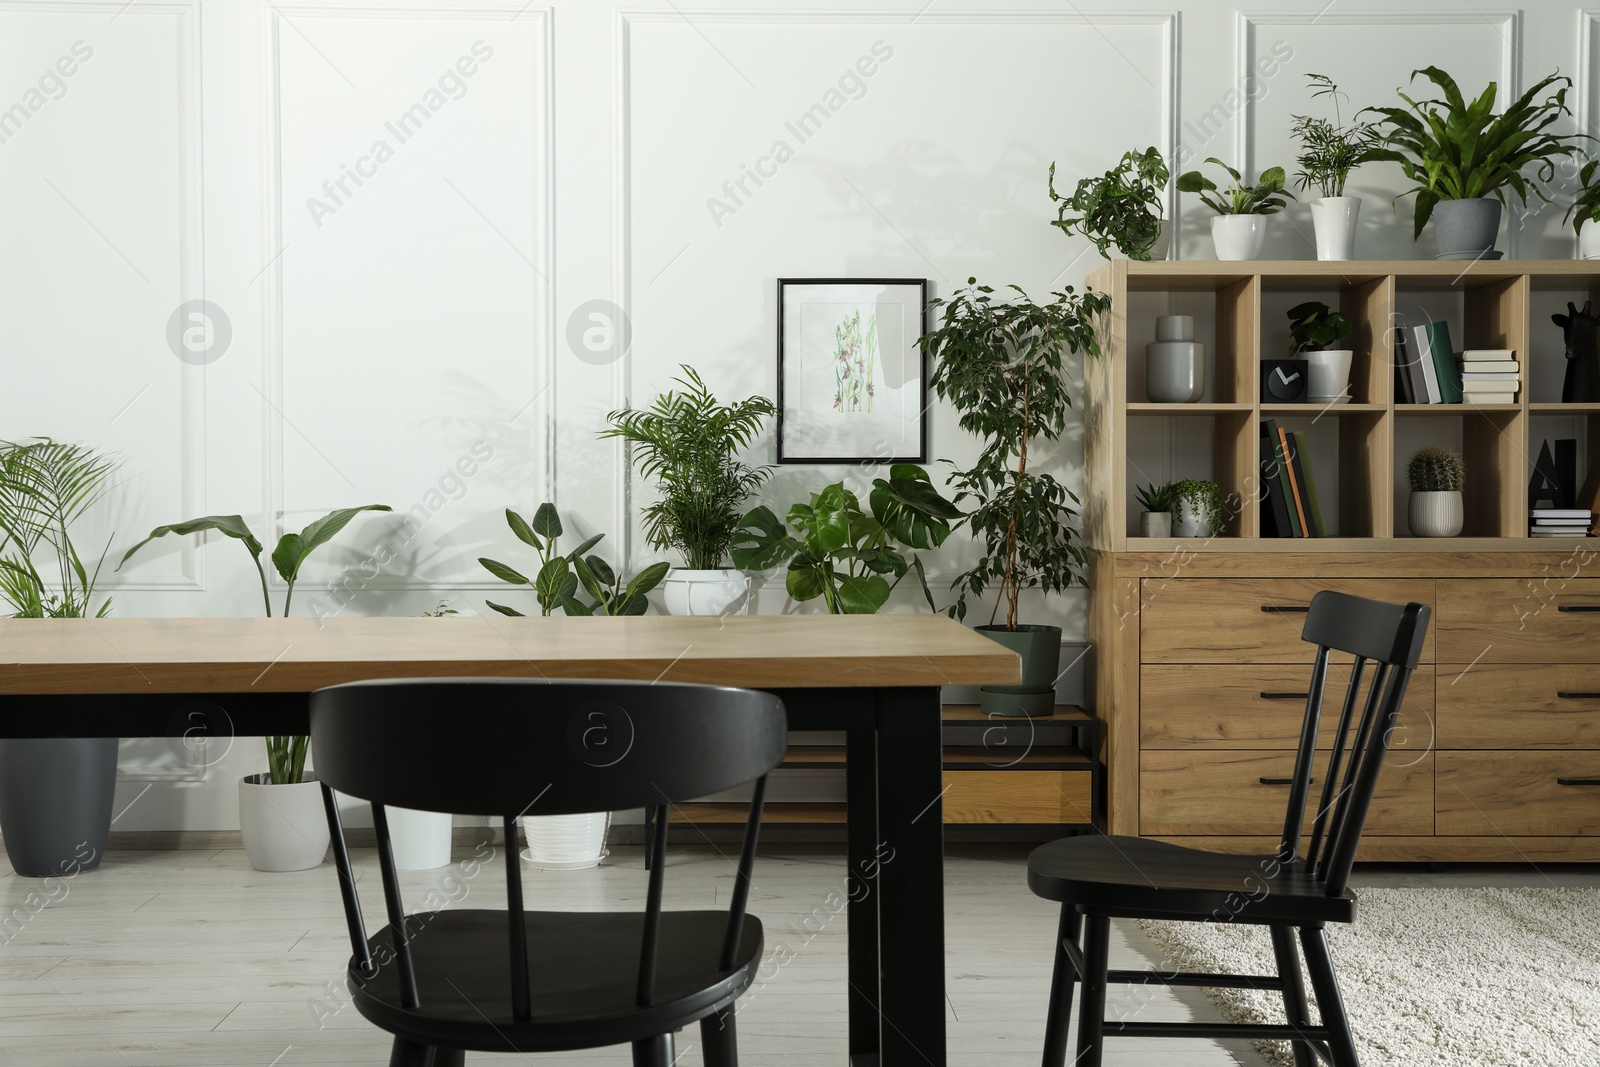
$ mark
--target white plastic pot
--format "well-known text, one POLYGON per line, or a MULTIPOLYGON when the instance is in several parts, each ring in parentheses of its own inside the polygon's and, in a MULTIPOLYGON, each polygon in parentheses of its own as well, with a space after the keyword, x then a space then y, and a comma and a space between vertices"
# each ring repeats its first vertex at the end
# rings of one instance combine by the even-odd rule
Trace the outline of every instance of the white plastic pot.
POLYGON ((1325 403, 1336 400, 1347 393, 1353 359, 1353 350, 1314 350, 1306 353, 1308 368, 1308 396, 1311 401, 1325 403))
POLYGON ((1591 220, 1583 225, 1578 234, 1578 257, 1585 260, 1600 259, 1600 224, 1591 220))
POLYGON ((740 571, 726 568, 714 569, 672 568, 663 580, 661 587, 665 606, 669 614, 718 616, 728 614, 746 614, 748 610, 749 578, 740 571))
POLYGON ((1216 215, 1212 220, 1212 234, 1217 260, 1252 260, 1258 257, 1264 241, 1266 220, 1267 216, 1259 214, 1216 215))
POLYGON ((522 858, 533 867, 548 870, 574 870, 595 867, 607 854, 605 840, 610 821, 610 814, 605 812, 523 817, 522 824, 528 847, 522 853, 522 858))
POLYGON ((1361 202, 1359 197, 1341 196, 1319 198, 1310 202, 1318 260, 1329 261, 1353 260, 1357 224, 1361 202))
POLYGON ((396 868, 400 870, 427 870, 447 866, 451 859, 452 814, 389 806, 385 808, 390 834, 390 839, 396 868))
POLYGON ((239 803, 240 828, 246 855, 254 869, 267 872, 287 872, 314 868, 322 863, 330 843, 330 839, 320 784, 309 773, 303 782, 290 785, 272 785, 266 773, 245 776, 240 782, 239 803))

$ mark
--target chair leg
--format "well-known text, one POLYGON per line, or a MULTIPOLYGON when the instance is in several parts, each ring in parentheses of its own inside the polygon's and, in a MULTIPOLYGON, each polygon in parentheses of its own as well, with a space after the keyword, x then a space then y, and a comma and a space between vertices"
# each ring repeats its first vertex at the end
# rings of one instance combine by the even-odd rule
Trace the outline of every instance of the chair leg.
MULTIPOLYGON (((1305 988, 1292 936, 1288 927, 1272 926, 1270 932, 1278 973, 1285 983, 1283 994, 1287 1021, 1294 1026, 1307 1026, 1311 1023, 1305 988)), ((1295 1067, 1317 1067, 1317 1061, 1308 1042, 1296 1041, 1292 1045, 1295 1067)))
POLYGON ((737 1067, 738 1061, 735 1018, 735 1008, 731 1005, 724 1010, 701 1019, 700 1028, 703 1051, 703 1060, 705 1067, 737 1067))
POLYGON ((396 1037, 392 1047, 390 1067, 430 1067, 433 1061, 433 1049, 429 1046, 416 1043, 400 1037, 396 1037))
POLYGON ((1328 1043, 1335 1067, 1359 1067, 1359 1060, 1331 958, 1322 928, 1302 928, 1300 934, 1308 970, 1323 1022, 1330 1032, 1328 1043))
POLYGON ((431 1067, 465 1067, 465 1050, 435 1047, 431 1067))
POLYGON ((634 1067, 672 1067, 675 1059, 673 1033, 665 1033, 654 1038, 632 1042, 634 1067))
POLYGON ((655 822, 650 809, 646 809, 645 815, 644 834, 643 865, 645 870, 649 871, 652 866, 653 846, 655 822))
POLYGON ((1109 918, 1101 915, 1087 915, 1083 924, 1084 973, 1079 976, 1082 988, 1080 1006, 1078 1053, 1073 1067, 1101 1067, 1102 1062, 1109 955, 1109 918))
POLYGON ((1063 904, 1058 928, 1044 1048, 1042 1061, 1043 1067, 1064 1067, 1069 1044, 1071 1004, 1078 975, 1065 946, 1069 942, 1075 946, 1079 945, 1082 917, 1073 904, 1063 904))

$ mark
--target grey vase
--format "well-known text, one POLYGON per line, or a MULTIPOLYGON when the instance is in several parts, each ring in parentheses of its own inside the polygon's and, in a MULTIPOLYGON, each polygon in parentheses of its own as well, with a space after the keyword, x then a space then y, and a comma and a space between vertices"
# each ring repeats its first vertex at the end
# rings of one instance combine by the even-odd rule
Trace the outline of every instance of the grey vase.
POLYGON ((1497 199, 1490 197, 1465 199, 1443 200, 1434 205, 1432 220, 1440 258, 1488 252, 1494 250, 1503 208, 1497 199))
POLYGON ((95 868, 103 857, 112 814, 118 747, 117 738, 69 739, 45 738, 0 740, 0 830, 10 862, 17 874, 27 877, 67 876, 95 868))
POLYGON ((1019 624, 1017 631, 1007 631, 1003 625, 975 627, 976 631, 1021 655, 1022 684, 1017 686, 983 686, 980 691, 980 705, 986 713, 999 716, 1031 716, 1052 714, 1056 703, 1055 683, 1059 670, 1062 630, 1057 626, 1019 624))

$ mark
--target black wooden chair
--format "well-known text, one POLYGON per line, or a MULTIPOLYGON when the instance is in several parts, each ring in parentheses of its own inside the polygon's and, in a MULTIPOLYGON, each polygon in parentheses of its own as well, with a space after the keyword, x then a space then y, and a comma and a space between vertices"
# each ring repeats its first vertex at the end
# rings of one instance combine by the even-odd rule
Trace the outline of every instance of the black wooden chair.
POLYGON ((733 1004, 753 981, 764 948, 761 922, 745 913, 767 774, 785 751, 786 714, 776 695, 740 689, 659 683, 460 679, 361 682, 320 690, 311 697, 311 730, 353 952, 347 973, 354 1006, 366 1019, 395 1036, 390 1067, 461 1067, 466 1050, 508 1053, 544 1052, 631 1043, 636 1066, 670 1067, 674 1032, 698 1021, 707 1067, 733 1067, 737 1062, 733 1004), (516 841, 519 816, 618 810, 645 807, 655 825, 644 912, 525 911, 516 841), (454 908, 405 914, 391 848, 385 806, 498 817, 505 828, 507 910, 454 908), (756 782, 729 908, 724 911, 663 911, 668 805, 750 782, 756 782), (371 801, 388 925, 367 937, 333 790, 371 801))
POLYGON ((1104 836, 1067 838, 1041 846, 1029 858, 1029 885, 1035 894, 1062 903, 1043 1061, 1044 1067, 1060 1067, 1066 1059, 1073 985, 1082 984, 1076 1067, 1099 1067, 1106 1036, 1275 1039, 1292 1042, 1296 1067, 1312 1067, 1316 1056, 1338 1067, 1358 1067, 1357 1053, 1323 930, 1325 923, 1354 921, 1356 900, 1346 885, 1387 749, 1390 733, 1423 644, 1430 609, 1414 603, 1400 607, 1323 590, 1311 602, 1301 638, 1317 647, 1279 852, 1271 856, 1217 854, 1141 838, 1104 836), (1254 924, 1269 927, 1278 975, 1265 976, 1108 969, 1109 922, 1112 917, 1254 924), (1108 983, 1281 990, 1288 1024, 1186 1023, 1104 1019, 1108 983), (1355 656, 1349 684, 1342 700, 1320 797, 1304 852, 1301 848, 1331 650, 1355 656), (1293 943, 1297 932, 1323 1022, 1313 1025, 1293 943))

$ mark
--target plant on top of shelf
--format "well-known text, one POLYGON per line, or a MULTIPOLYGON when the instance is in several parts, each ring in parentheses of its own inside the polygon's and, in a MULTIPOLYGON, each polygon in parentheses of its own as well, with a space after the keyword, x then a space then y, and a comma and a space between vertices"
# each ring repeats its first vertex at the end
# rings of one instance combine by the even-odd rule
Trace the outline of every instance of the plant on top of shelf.
MULTIPOLYGON (((531 579, 504 563, 482 556, 478 562, 495 577, 510 584, 532 587, 542 616, 549 617, 559 608, 566 616, 625 616, 644 615, 648 607, 647 594, 663 580, 671 565, 663 561, 644 569, 626 583, 603 558, 587 552, 604 538, 603 533, 592 536, 568 553, 557 553, 557 541, 565 531, 554 503, 544 502, 536 510, 531 522, 509 507, 505 511, 508 526, 519 541, 535 549, 539 565, 531 579), (578 598, 580 586, 592 599, 586 603, 578 598)), ((488 607, 506 616, 522 617, 524 612, 487 600, 488 607)))
POLYGON ((664 588, 668 609, 674 613, 718 613, 745 593, 748 579, 722 566, 743 518, 747 498, 771 476, 771 466, 753 466, 738 460, 737 453, 749 445, 776 410, 772 401, 757 394, 730 404, 720 403, 693 368, 682 364, 681 389, 660 393, 648 408, 613 411, 606 416, 610 426, 599 436, 627 441, 640 475, 657 483, 661 496, 642 511, 648 543, 654 548, 678 550, 688 566, 669 572, 664 588))
POLYGON ((961 512, 935 489, 926 471, 913 464, 894 464, 888 479, 876 478, 869 498, 870 514, 862 510, 859 498, 839 481, 810 496, 810 502, 793 504, 786 517, 798 536, 792 536, 769 508, 759 505, 744 516, 733 550, 734 564, 744 570, 765 570, 787 563, 786 590, 798 602, 822 598, 830 614, 876 614, 907 574, 914 572, 930 610, 937 610, 927 585, 924 566, 914 550, 936 548, 945 541, 961 512))
POLYGON ((1571 113, 1564 100, 1572 80, 1556 74, 1542 79, 1497 116, 1494 111, 1498 85, 1492 81, 1477 98, 1468 102, 1449 73, 1431 65, 1412 72, 1412 82, 1421 73, 1443 94, 1443 99, 1416 99, 1397 89, 1406 107, 1370 107, 1365 109, 1381 116, 1378 125, 1386 130, 1383 143, 1372 158, 1396 162, 1415 187, 1414 238, 1433 217, 1441 256, 1470 257, 1492 251, 1508 189, 1525 207, 1530 193, 1549 203, 1544 187, 1554 176, 1556 159, 1578 152, 1577 138, 1546 132, 1550 126, 1571 113), (1540 95, 1557 83, 1561 87, 1539 100, 1540 95))
POLYGON ((1171 174, 1159 150, 1152 146, 1141 152, 1127 151, 1117 165, 1100 176, 1080 179, 1070 199, 1054 190, 1055 162, 1049 168, 1048 191, 1051 201, 1058 204, 1058 219, 1050 223, 1069 235, 1075 231, 1093 242, 1103 258, 1110 259, 1109 249, 1114 245, 1130 259, 1147 261, 1166 252, 1163 243, 1163 200, 1171 174), (1068 211, 1078 213, 1069 219, 1068 211))
POLYGON ((1344 195, 1350 172, 1373 159, 1382 142, 1375 123, 1357 121, 1344 125, 1340 108, 1340 98, 1347 98, 1326 74, 1308 74, 1313 99, 1325 97, 1333 101, 1334 119, 1294 114, 1291 132, 1300 145, 1296 183, 1302 191, 1315 187, 1321 195, 1310 203, 1319 260, 1347 260, 1353 258, 1356 227, 1361 199, 1344 195))
POLYGON ((1174 521, 1174 535, 1182 537, 1214 537, 1221 534, 1226 502, 1220 488, 1215 482, 1187 479, 1178 481, 1172 488, 1175 500, 1174 521))
POLYGON ((1212 222, 1212 234, 1217 257, 1224 260, 1250 260, 1258 256, 1265 234, 1264 217, 1281 211, 1294 196, 1285 189, 1286 177, 1283 167, 1271 167, 1262 171, 1254 184, 1244 184, 1241 173, 1214 157, 1208 157, 1206 161, 1223 168, 1231 177, 1233 183, 1223 189, 1197 169, 1183 173, 1176 179, 1179 192, 1197 193, 1204 204, 1217 213, 1212 222))
POLYGON ((996 590, 989 623, 979 630, 1024 654, 1024 685, 984 689, 984 705, 1013 714, 1050 713, 1054 704, 1053 686, 1060 649, 1060 628, 1028 625, 1019 622, 1019 599, 1024 588, 1054 594, 1082 581, 1086 556, 1075 526, 1077 497, 1051 475, 1030 464, 1030 444, 1059 439, 1072 403, 1065 374, 1065 353, 1101 354, 1098 330, 1111 305, 1108 295, 1089 290, 1077 295, 1069 286, 1045 304, 1034 303, 1020 287, 1011 286, 1019 298, 1011 302, 993 300, 993 289, 971 279, 947 301, 934 299, 929 307, 944 307, 938 326, 920 340, 920 348, 933 364, 930 382, 937 395, 957 407, 960 427, 981 439, 981 452, 971 466, 953 474, 954 503, 974 502, 977 506, 960 521, 983 545, 983 558, 951 583, 960 594, 948 613, 961 620, 967 613, 969 599, 996 590), (995 625, 1002 603, 1006 608, 1004 624, 995 625))
POLYGON ((1149 484, 1136 489, 1137 497, 1144 512, 1141 516, 1141 535, 1148 537, 1163 537, 1172 535, 1172 513, 1177 505, 1176 486, 1171 482, 1149 484))
POLYGON ((1408 516, 1411 533, 1419 537, 1449 537, 1459 534, 1464 524, 1462 494, 1465 478, 1463 458, 1452 449, 1441 446, 1429 446, 1417 450, 1408 461, 1407 477, 1411 493, 1408 504, 1408 516))
POLYGON ((1600 225, 1584 227, 1586 223, 1600 222, 1600 182, 1594 181, 1596 173, 1600 168, 1600 161, 1588 160, 1578 173, 1579 189, 1573 203, 1563 217, 1563 222, 1571 218, 1579 243, 1578 256, 1584 259, 1600 258, 1600 225))
POLYGON ((1351 320, 1341 312, 1334 311, 1322 301, 1307 301, 1292 308, 1287 312, 1291 337, 1289 352, 1291 357, 1304 352, 1326 349, 1332 345, 1349 337, 1353 328, 1351 320))

